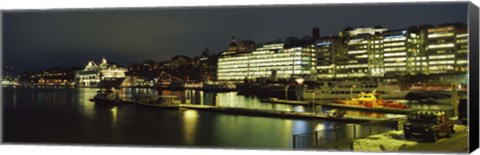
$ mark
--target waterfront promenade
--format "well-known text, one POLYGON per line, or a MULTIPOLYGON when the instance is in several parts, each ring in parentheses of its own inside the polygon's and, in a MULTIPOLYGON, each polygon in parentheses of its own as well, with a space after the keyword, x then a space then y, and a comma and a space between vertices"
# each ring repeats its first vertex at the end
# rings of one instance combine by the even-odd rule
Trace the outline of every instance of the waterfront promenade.
MULTIPOLYGON (((180 105, 166 105, 148 106, 151 108, 155 108, 160 110, 163 109, 189 109, 206 111, 213 112, 228 114, 238 115, 257 116, 272 117, 281 118, 304 119, 312 119, 333 121, 352 122, 382 121, 389 119, 382 118, 366 117, 346 115, 342 117, 334 117, 328 116, 324 113, 305 112, 285 111, 274 110, 258 109, 247 108, 231 107, 224 107, 204 105, 178 104, 180 105)), ((139 105, 134 101, 124 101, 123 104, 134 104, 139 105)))

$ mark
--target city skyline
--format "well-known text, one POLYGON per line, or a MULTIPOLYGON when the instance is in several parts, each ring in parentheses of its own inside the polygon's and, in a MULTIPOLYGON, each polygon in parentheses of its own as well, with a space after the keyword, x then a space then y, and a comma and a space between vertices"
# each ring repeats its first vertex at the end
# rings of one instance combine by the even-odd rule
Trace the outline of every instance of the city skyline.
POLYGON ((257 44, 278 39, 284 40, 292 35, 299 38, 306 35, 310 36, 312 27, 320 27, 320 36, 335 35, 346 27, 375 26, 381 26, 392 30, 422 24, 431 24, 436 26, 443 23, 459 22, 466 23, 466 11, 453 11, 466 9, 467 3, 438 3, 436 4, 395 4, 339 6, 324 5, 302 6, 266 6, 231 8, 181 8, 126 10, 116 10, 48 12, 5 13, 4 20, 4 65, 14 66, 14 73, 30 71, 60 66, 83 66, 87 60, 98 60, 102 57, 106 57, 113 62, 126 65, 150 59, 158 61, 168 60, 175 55, 199 56, 205 47, 216 53, 224 52, 228 47, 232 35, 236 35, 239 40, 254 40, 257 44), (331 15, 323 16, 329 12, 334 12, 339 15, 331 15), (282 20, 282 16, 295 17, 282 20), (232 26, 224 26, 225 22, 232 26), (45 39, 47 35, 52 36, 45 39), (213 13, 223 13, 218 15, 213 13), (326 22, 322 21, 324 17, 326 22))

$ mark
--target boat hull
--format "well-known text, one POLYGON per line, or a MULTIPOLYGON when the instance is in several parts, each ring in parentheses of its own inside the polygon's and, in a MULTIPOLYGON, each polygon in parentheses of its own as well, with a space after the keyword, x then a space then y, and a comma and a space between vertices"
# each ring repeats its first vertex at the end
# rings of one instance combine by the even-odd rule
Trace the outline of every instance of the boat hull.
POLYGON ((89 100, 95 103, 95 105, 111 106, 117 106, 122 104, 122 101, 120 100, 114 100, 99 98, 94 98, 89 100))
POLYGON ((136 102, 136 105, 144 107, 156 108, 167 109, 179 109, 180 107, 180 105, 172 105, 156 104, 150 104, 146 103, 136 102))
MULTIPOLYGON (((304 92, 303 95, 303 99, 314 99, 312 98, 319 99, 340 99, 353 98, 358 96, 356 94, 350 95, 352 94, 334 94, 320 93, 320 91, 315 91, 315 96, 311 91, 309 92, 304 92)), ((403 99, 408 95, 409 91, 397 91, 399 92, 384 94, 380 94, 381 98, 388 99, 403 99)))
POLYGON ((98 83, 98 87, 103 88, 119 88, 122 83, 124 82, 125 78, 106 78, 104 79, 98 83))

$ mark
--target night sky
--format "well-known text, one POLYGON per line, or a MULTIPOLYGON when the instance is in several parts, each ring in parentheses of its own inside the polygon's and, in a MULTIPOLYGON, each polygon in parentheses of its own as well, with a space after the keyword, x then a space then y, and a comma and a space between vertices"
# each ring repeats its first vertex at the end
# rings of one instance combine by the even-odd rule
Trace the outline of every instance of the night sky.
POLYGON ((218 53, 226 50, 233 34, 240 40, 253 40, 259 43, 280 39, 284 40, 290 36, 300 37, 311 34, 311 28, 317 25, 320 29, 321 36, 334 35, 348 26, 354 27, 379 25, 391 29, 398 29, 420 24, 440 24, 448 22, 467 22, 467 3, 460 3, 415 4, 377 5, 337 5, 253 7, 177 8, 123 9, 100 9, 41 11, 16 12, 12 11, 3 13, 3 65, 13 66, 16 73, 27 71, 34 71, 51 67, 57 67, 84 66, 88 60, 100 61, 101 57, 105 57, 111 62, 115 62, 121 65, 128 65, 134 63, 140 63, 148 59, 159 61, 167 60, 176 55, 199 56, 206 46, 212 51, 218 53))

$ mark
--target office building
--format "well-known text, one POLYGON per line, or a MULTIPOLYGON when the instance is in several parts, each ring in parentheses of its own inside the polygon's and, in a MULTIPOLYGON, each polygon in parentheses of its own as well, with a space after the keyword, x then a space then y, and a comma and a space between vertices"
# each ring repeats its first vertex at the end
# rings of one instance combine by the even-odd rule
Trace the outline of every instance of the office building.
POLYGON ((252 52, 248 53, 235 53, 231 51, 227 51, 221 54, 218 63, 218 72, 217 74, 218 80, 233 80, 240 81, 246 79, 254 79, 262 77, 267 78, 271 77, 273 75, 277 78, 287 79, 296 76, 308 76, 315 72, 316 61, 314 49, 310 47, 302 47, 284 48, 285 43, 275 43, 273 44, 266 44, 252 52))

